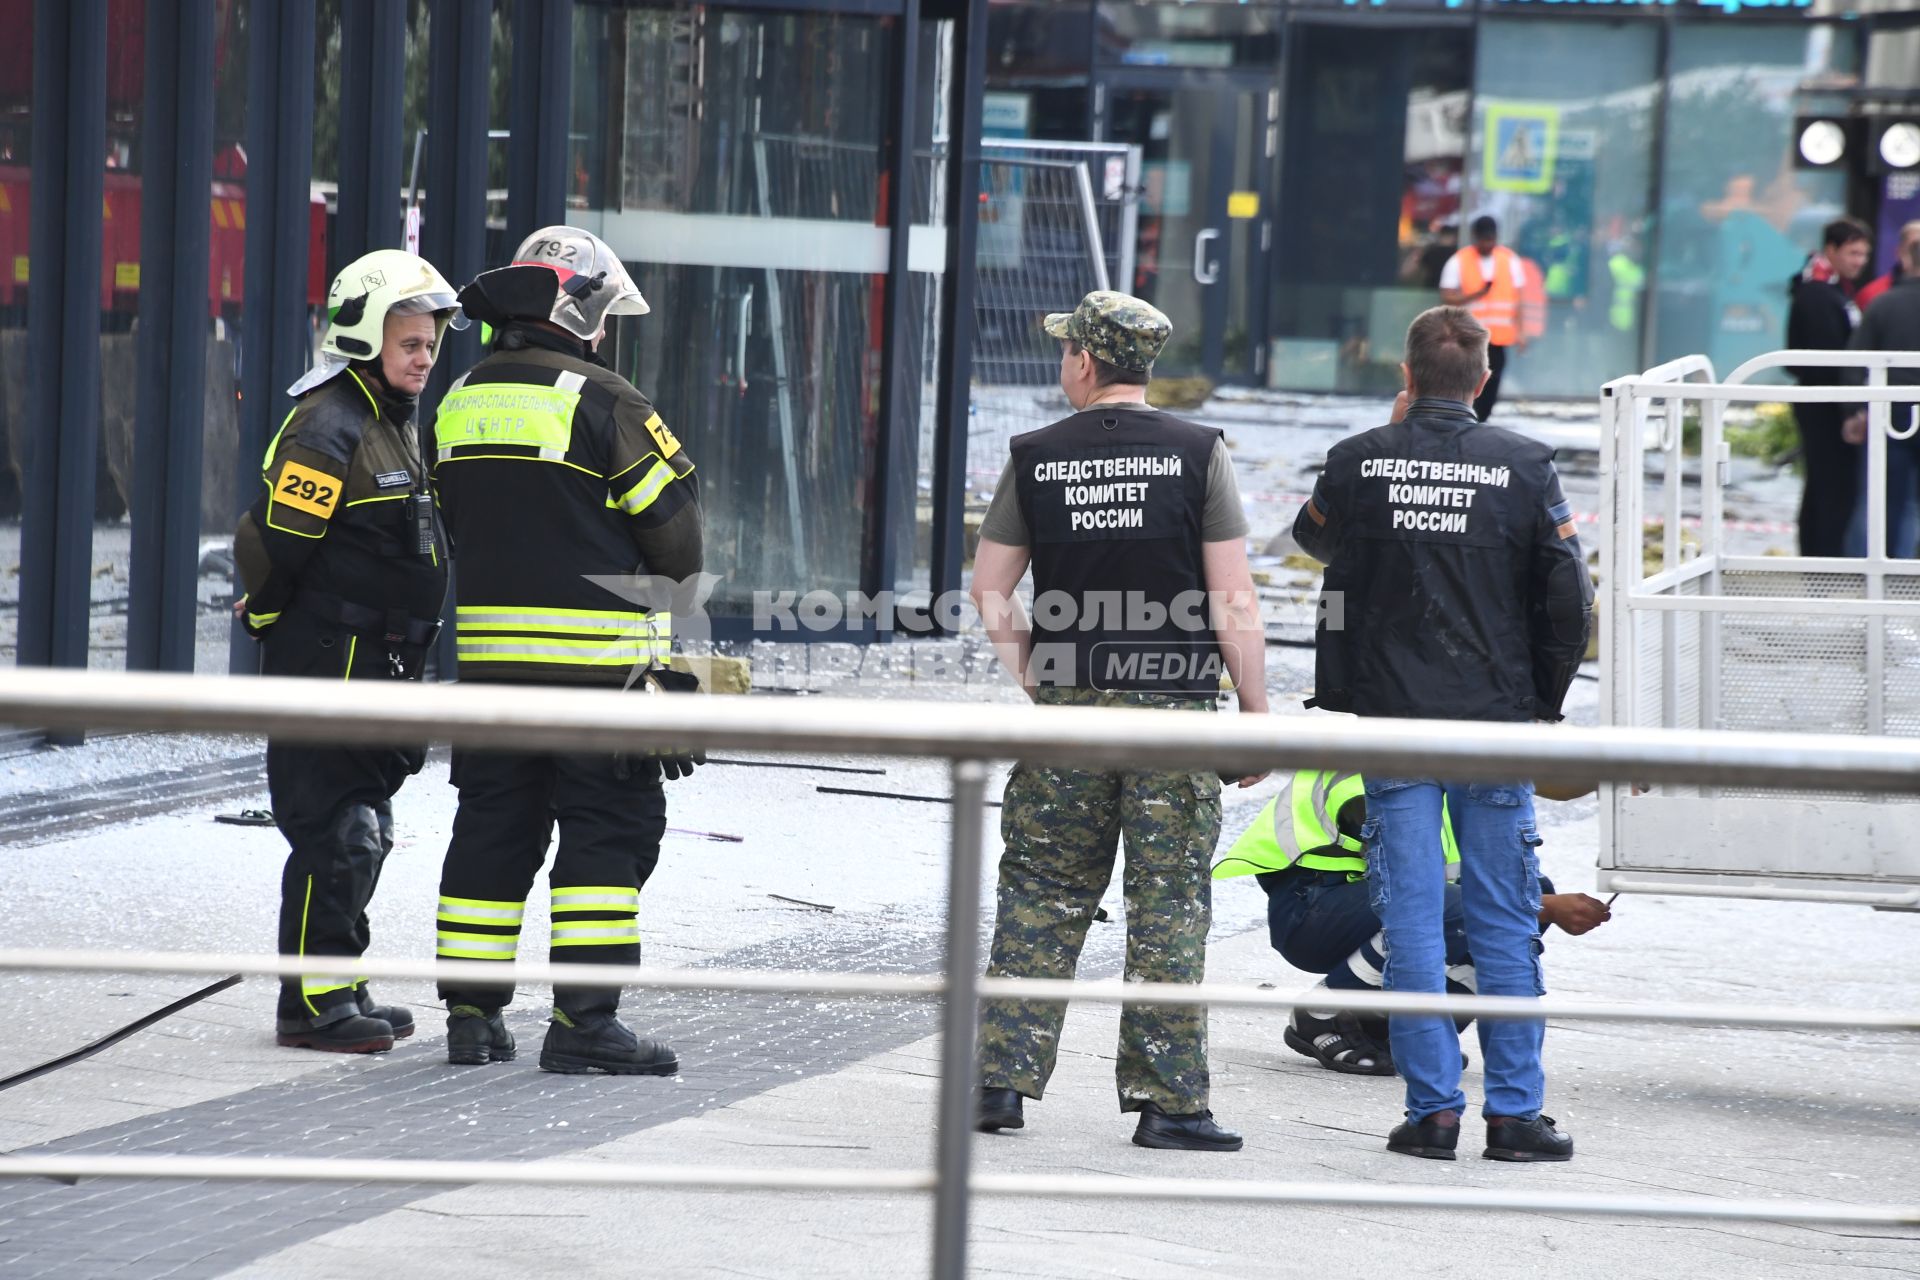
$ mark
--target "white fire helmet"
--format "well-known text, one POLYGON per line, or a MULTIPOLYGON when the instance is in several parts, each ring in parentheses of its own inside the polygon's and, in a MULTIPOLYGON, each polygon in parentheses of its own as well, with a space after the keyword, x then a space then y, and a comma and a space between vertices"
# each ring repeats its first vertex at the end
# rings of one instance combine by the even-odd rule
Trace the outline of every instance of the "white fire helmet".
POLYGON ((450 323, 461 330, 468 326, 459 309, 455 290, 427 260, 401 250, 385 249, 370 252, 344 267, 331 284, 327 300, 328 326, 322 340, 320 360, 287 391, 296 397, 334 377, 352 361, 377 359, 385 340, 385 319, 390 315, 434 314, 436 321, 436 345, 450 323))

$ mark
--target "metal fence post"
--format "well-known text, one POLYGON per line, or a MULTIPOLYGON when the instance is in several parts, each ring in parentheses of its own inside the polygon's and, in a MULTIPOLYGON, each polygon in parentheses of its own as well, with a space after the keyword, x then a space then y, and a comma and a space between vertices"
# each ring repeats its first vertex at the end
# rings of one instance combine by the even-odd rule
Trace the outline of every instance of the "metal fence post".
POLYGON ((935 1280, 962 1280, 966 1276, 976 1032, 978 1009, 980 881, 987 768, 980 760, 954 760, 951 769, 953 795, 945 973, 947 988, 943 1013, 940 1085, 937 1118, 935 1213, 931 1273, 935 1280))

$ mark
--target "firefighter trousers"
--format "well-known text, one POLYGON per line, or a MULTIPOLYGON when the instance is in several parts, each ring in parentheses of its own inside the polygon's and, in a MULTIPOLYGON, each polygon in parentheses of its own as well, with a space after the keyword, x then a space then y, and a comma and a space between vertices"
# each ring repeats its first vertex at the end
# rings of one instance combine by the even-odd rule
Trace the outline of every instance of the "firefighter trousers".
MULTIPOLYGON (((549 875, 551 895, 551 962, 637 966, 640 956, 639 893, 657 863, 666 823, 666 800, 657 763, 627 756, 455 751, 451 772, 460 798, 441 880, 435 951, 440 958, 511 962, 515 957, 528 898, 557 826, 558 846, 549 875)), ((619 1007, 620 986, 557 984, 554 1005, 571 1016, 610 1013, 619 1007)), ((440 983, 440 996, 450 1006, 469 1005, 491 1014, 514 996, 511 983, 440 983)))
MULTIPOLYGON (((357 958, 367 950, 371 936, 366 912, 393 841, 391 798, 424 761, 424 750, 320 747, 269 741, 265 755, 274 821, 291 847, 283 872, 278 945, 282 955, 357 958)), ((282 981, 277 1015, 284 1019, 307 1019, 322 1025, 357 1012, 354 986, 362 980, 344 964, 282 981)))

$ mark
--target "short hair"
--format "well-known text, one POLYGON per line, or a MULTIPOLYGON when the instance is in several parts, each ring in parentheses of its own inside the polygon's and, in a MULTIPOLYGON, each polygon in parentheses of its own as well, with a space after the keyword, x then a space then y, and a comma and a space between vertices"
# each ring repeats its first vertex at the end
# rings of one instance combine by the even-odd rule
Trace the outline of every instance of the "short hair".
MULTIPOLYGON (((1094 367, 1094 386, 1099 387, 1114 385, 1147 386, 1150 382, 1150 371, 1138 371, 1120 368, 1088 352, 1094 367)), ((1077 355, 1085 350, 1077 340, 1068 339, 1069 353, 1077 355)))
POLYGON ((1465 307, 1439 306, 1423 311, 1410 325, 1405 342, 1405 358, 1412 389, 1422 396, 1469 401, 1473 397, 1488 369, 1488 331, 1465 307))
POLYGON ((1861 220, 1850 216, 1843 216, 1827 223, 1823 230, 1823 246, 1829 248, 1843 248, 1858 241, 1871 241, 1872 237, 1870 230, 1861 220))
POLYGON ((1903 260, 1902 265, 1904 273, 1911 275, 1920 275, 1920 236, 1905 241, 1901 251, 1903 260))
POLYGON ((1496 219, 1489 215, 1482 215, 1475 218, 1470 225, 1470 235, 1474 239, 1498 238, 1498 224, 1496 219))

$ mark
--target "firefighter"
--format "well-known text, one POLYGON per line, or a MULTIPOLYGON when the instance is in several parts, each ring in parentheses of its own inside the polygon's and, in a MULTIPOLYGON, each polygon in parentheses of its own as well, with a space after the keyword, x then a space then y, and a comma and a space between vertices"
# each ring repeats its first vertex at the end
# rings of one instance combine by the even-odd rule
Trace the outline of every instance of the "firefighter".
MULTIPOLYGON (((460 293, 468 313, 493 327, 490 353, 453 386, 437 417, 435 479, 461 566, 456 624, 461 679, 676 692, 698 689, 692 678, 666 669, 672 612, 650 588, 696 580, 703 560, 697 483, 691 458, 644 396, 597 357, 609 315, 643 316, 650 308, 610 247, 588 232, 557 225, 523 241, 509 266, 482 273, 460 293)), ((528 899, 556 822, 560 838, 550 878, 553 961, 633 966, 639 962, 638 894, 656 864, 667 817, 662 779, 688 775, 699 757, 669 753, 652 757, 455 750, 451 769, 460 800, 442 872, 436 951, 441 958, 512 961, 528 899)), ((619 986, 557 984, 539 1066, 558 1073, 673 1074, 679 1065, 670 1046, 638 1036, 618 1019, 619 986)), ((510 983, 444 982, 450 1063, 468 1066, 513 1059, 516 1045, 499 1012, 514 995, 510 983)))
MULTIPOLYGON (((438 626, 447 580, 447 552, 411 419, 447 325, 458 320, 454 290, 430 264, 407 252, 382 249, 354 261, 332 282, 320 361, 288 391, 298 399, 263 460, 264 492, 240 521, 234 544, 245 593, 234 610, 261 645, 263 674, 337 680, 419 680, 438 626)), ((392 842, 391 796, 424 763, 424 748, 310 746, 269 740, 266 757, 274 820, 292 848, 283 872, 278 944, 281 954, 348 959, 362 955, 370 941, 366 910, 392 842)), ((283 980, 276 1016, 279 1045, 352 1053, 384 1051, 414 1031, 406 1008, 374 1004, 361 980, 339 966, 283 980)))

